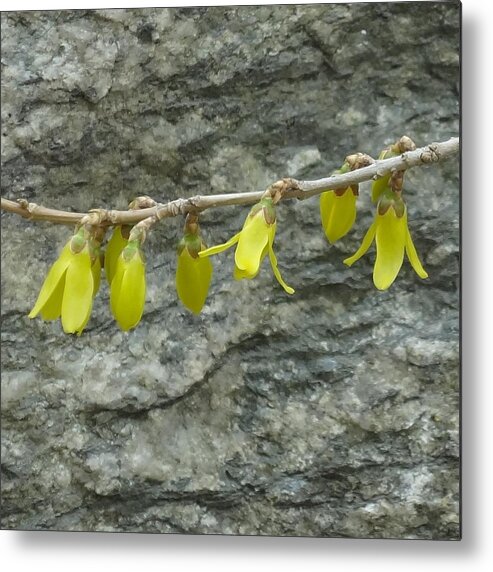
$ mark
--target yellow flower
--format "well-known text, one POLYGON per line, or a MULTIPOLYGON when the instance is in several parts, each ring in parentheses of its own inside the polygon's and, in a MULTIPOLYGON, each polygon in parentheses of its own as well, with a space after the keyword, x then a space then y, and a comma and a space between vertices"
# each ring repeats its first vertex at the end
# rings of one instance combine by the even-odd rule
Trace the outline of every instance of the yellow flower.
POLYGON ((344 189, 339 189, 327 191, 321 194, 320 199, 320 210, 322 226, 328 240, 333 243, 347 234, 353 225, 356 218, 356 200, 358 193, 358 186, 352 187, 351 186, 344 189))
POLYGON ((225 243, 199 252, 200 258, 216 254, 225 250, 236 244, 234 277, 238 280, 246 278, 252 280, 258 273, 263 259, 268 255, 275 277, 287 293, 294 294, 294 289, 287 285, 282 278, 277 265, 277 260, 273 250, 273 245, 276 229, 276 221, 275 208, 271 198, 264 198, 252 208, 245 221, 242 230, 225 243))
POLYGON ((213 267, 209 258, 199 258, 199 252, 204 251, 206 247, 199 236, 191 234, 186 234, 180 243, 178 249, 176 276, 176 288, 178 296, 184 305, 195 314, 199 314, 206 300, 212 275, 213 267))
POLYGON ((122 330, 127 331, 136 326, 139 322, 142 316, 144 307, 146 291, 145 272, 145 264, 142 252, 138 241, 129 241, 127 245, 122 251, 117 259, 116 265, 111 283, 110 304, 113 315, 122 330))
POLYGON ((373 280, 376 287, 381 290, 387 290, 394 281, 402 265, 405 251, 413 268, 420 278, 424 279, 428 276, 419 259, 408 228, 407 219, 407 209, 403 200, 399 198, 395 198, 386 193, 379 201, 375 219, 363 239, 361 246, 354 255, 344 260, 345 265, 350 266, 365 254, 375 238, 377 252, 373 275, 373 280))
POLYGON ((108 282, 110 285, 114 276, 118 258, 122 251, 128 243, 128 232, 124 232, 122 226, 116 226, 110 239, 108 242, 105 253, 105 259, 104 263, 106 276, 108 282), (123 236, 127 233, 127 237, 123 236))
POLYGON ((83 228, 77 234, 71 238, 65 246, 56 262, 52 265, 44 282, 37 300, 28 317, 33 318, 40 314, 44 320, 56 320, 61 316, 62 327, 65 333, 76 333, 80 335, 89 320, 93 299, 99 286, 101 266, 99 256, 91 257, 90 246, 90 240, 85 239, 83 228))

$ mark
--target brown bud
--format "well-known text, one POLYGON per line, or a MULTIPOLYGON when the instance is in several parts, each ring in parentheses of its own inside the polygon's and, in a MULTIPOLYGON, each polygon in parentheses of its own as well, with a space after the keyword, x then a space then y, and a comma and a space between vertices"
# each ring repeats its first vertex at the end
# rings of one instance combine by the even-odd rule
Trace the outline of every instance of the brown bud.
POLYGON ((186 217, 184 228, 184 233, 192 235, 198 235, 200 228, 198 222, 198 215, 194 213, 188 213, 186 217))
POLYGON ((396 193, 400 193, 402 192, 404 176, 405 171, 401 170, 401 171, 393 171, 389 181, 389 185, 394 192, 396 193))
POLYGON ((396 146, 399 153, 403 153, 411 151, 413 151, 416 149, 416 145, 412 139, 407 136, 403 136, 397 141, 396 146))
POLYGON ((287 192, 299 190, 298 182, 294 179, 290 178, 284 178, 284 179, 277 181, 268 187, 261 199, 268 198, 272 198, 273 204, 277 204, 283 197, 287 192))
POLYGON ((333 189, 334 194, 339 197, 343 195, 344 195, 348 188, 346 185, 345 187, 341 187, 339 188, 333 189))
POLYGON ((375 162, 374 161, 373 158, 366 154, 362 153, 354 153, 356 154, 349 155, 345 158, 345 162, 349 165, 351 171, 353 171, 367 166, 375 162))
POLYGON ((91 227, 91 236, 94 241, 99 244, 101 244, 103 240, 106 233, 106 228, 101 226, 95 226, 91 227))
POLYGON ((148 208, 151 208, 157 205, 155 200, 148 196, 138 196, 130 202, 128 206, 129 210, 136 210, 148 208))

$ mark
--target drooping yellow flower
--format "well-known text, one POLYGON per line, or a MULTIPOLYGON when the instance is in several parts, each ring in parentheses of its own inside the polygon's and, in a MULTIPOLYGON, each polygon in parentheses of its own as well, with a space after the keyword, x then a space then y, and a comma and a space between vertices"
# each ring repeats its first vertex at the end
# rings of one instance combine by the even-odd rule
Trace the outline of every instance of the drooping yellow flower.
POLYGON ((276 217, 274 204, 271 198, 264 198, 252 208, 245 221, 242 230, 225 243, 220 245, 209 248, 200 252, 199 257, 207 257, 221 252, 236 244, 234 277, 238 280, 254 278, 258 273, 263 259, 268 255, 274 275, 280 284, 288 294, 293 294, 295 290, 284 282, 277 265, 277 260, 273 250, 273 245, 276 229, 276 217))
POLYGON ((339 189, 327 191, 321 194, 320 199, 320 210, 322 226, 326 236, 330 243, 333 243, 347 234, 354 224, 356 217, 356 201, 358 193, 358 186, 350 187, 343 189, 339 189))
POLYGON ((136 326, 139 322, 142 316, 145 302, 146 288, 145 273, 145 264, 139 241, 129 241, 127 245, 122 251, 117 259, 116 266, 111 283, 110 304, 113 315, 122 330, 127 331, 136 326))
POLYGON ((33 318, 40 314, 44 320, 55 320, 61 317, 62 326, 65 333, 81 333, 89 320, 93 299, 99 286, 100 274, 101 269, 99 256, 91 256, 90 241, 84 235, 84 230, 82 229, 68 241, 56 262, 52 265, 44 282, 37 300, 28 317, 33 318))
POLYGON ((124 229, 120 226, 116 226, 110 239, 106 247, 105 256, 105 262, 104 262, 106 277, 109 284, 110 284, 114 276, 118 258, 128 242, 128 227, 124 229))
POLYGON ((428 275, 421 264, 409 231, 407 221, 407 207, 402 199, 393 197, 390 190, 382 196, 378 204, 376 217, 363 239, 361 246, 354 255, 344 260, 345 265, 350 266, 365 254, 375 238, 377 252, 373 275, 373 280, 376 287, 381 290, 387 290, 394 281, 403 263, 405 252, 413 268, 420 278, 425 279, 428 275))
POLYGON ((199 252, 207 250, 199 235, 194 234, 185 234, 178 247, 177 254, 176 285, 177 293, 182 303, 190 310, 196 314, 199 314, 203 307, 207 297, 212 275, 213 267, 209 258, 203 258, 199 257, 199 252))

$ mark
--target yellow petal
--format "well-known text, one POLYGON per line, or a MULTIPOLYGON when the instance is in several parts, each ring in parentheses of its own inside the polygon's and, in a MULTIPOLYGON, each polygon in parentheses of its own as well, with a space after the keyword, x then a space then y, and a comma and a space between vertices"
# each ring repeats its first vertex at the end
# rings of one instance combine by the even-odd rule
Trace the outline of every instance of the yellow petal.
POLYGON ((250 274, 246 271, 237 267, 235 263, 233 277, 234 275, 235 280, 250 279, 255 278, 258 274, 263 260, 268 252, 268 245, 266 245, 262 253, 259 266, 257 270, 254 274, 250 274))
POLYGON ((111 286, 111 305, 114 316, 122 330, 127 331, 137 325, 142 317, 145 301, 146 288, 145 277, 145 265, 139 251, 129 261, 125 261, 122 254, 118 259, 116 271, 111 286))
POLYGON ((206 300, 212 275, 212 264, 209 258, 193 258, 185 246, 178 257, 176 275, 176 287, 179 298, 186 307, 196 314, 199 314, 206 300))
POLYGON ((405 248, 407 256, 413 268, 420 278, 424 279, 428 278, 428 274, 424 269, 419 258, 414 244, 408 228, 406 226, 406 239, 405 248))
POLYGON ((377 252, 373 275, 373 280, 376 287, 381 290, 386 290, 394 281, 403 263, 406 235, 407 222, 406 215, 401 217, 397 217, 393 208, 391 206, 384 215, 377 215, 376 242, 376 246, 377 252))
POLYGON ((59 318, 61 314, 62 301, 65 284, 66 273, 65 272, 55 288, 50 297, 47 301, 42 308, 40 313, 43 320, 55 320, 59 318))
POLYGON ((292 294, 296 291, 284 282, 277 265, 277 259, 273 250, 273 243, 275 235, 275 223, 273 227, 269 233, 268 240, 268 249, 269 257, 272 269, 275 276, 277 280, 283 288, 288 294, 292 294))
POLYGON ((199 257, 202 258, 216 254, 222 252, 237 243, 240 237, 241 232, 235 235, 225 243, 215 246, 211 247, 199 252, 199 257))
MULTIPOLYGON (((51 267, 45 280, 42 286, 36 302, 29 315, 30 318, 37 316, 44 306, 51 298, 59 283, 63 278, 73 255, 70 249, 70 240, 63 249, 59 257, 51 267)), ((50 308, 49 315, 53 315, 53 309, 50 308)))
POLYGON ((356 197, 349 187, 342 195, 338 196, 334 193, 333 205, 326 225, 324 230, 329 241, 333 243, 346 235, 353 226, 356 216, 356 197))
POLYGON ((76 331, 76 333, 79 337, 82 333, 82 332, 85 328, 89 320, 91 314, 92 306, 92 305, 88 307, 88 308, 86 316, 84 320, 80 326, 76 331))
POLYGON ((359 248, 354 255, 344 260, 343 263, 350 267, 353 264, 363 256, 367 251, 371 245, 374 239, 376 230, 376 222, 374 221, 369 228, 365 235, 361 244, 359 248))
MULTIPOLYGON (((258 272, 253 275, 248 274, 248 273, 243 270, 238 268, 235 263, 233 274, 234 279, 238 281, 239 281, 243 279, 253 279, 258 273, 258 272)), ((260 266, 259 269, 260 271, 260 266)))
POLYGON ((120 254, 129 241, 122 236, 122 226, 116 226, 112 235, 107 245, 105 255, 105 272, 108 283, 110 284, 114 276, 116 268, 117 261, 120 254))
POLYGON ((326 191, 320 195, 320 211, 322 226, 325 233, 334 204, 335 200, 335 193, 332 191, 326 191))
POLYGON ((256 274, 259 269, 263 251, 269 240, 269 229, 274 227, 275 223, 272 225, 268 225, 264 217, 263 210, 260 211, 252 217, 248 217, 240 234, 238 245, 235 252, 235 263, 237 267, 250 275, 256 274))
POLYGON ((101 260, 99 255, 98 255, 92 265, 91 269, 93 276, 93 297, 95 297, 98 291, 100 286, 101 266, 101 260))
POLYGON ((117 312, 119 307, 118 302, 120 296, 122 279, 125 272, 125 262, 119 262, 121 255, 117 261, 117 262, 114 274, 111 282, 110 289, 110 305, 113 316, 116 318, 117 312))
POLYGON ((73 255, 66 272, 65 286, 63 296, 61 312, 62 325, 65 333, 74 333, 82 330, 87 320, 92 307, 94 279, 91 269, 91 261, 87 245, 80 253, 73 255))

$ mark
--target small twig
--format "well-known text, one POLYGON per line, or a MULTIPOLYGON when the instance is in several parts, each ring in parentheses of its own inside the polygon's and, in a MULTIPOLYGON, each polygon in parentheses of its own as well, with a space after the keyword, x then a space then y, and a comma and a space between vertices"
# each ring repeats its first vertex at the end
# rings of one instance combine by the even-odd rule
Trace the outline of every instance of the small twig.
POLYGON ((43 220, 63 224, 77 224, 87 213, 69 212, 43 207, 33 203, 29 203, 24 199, 19 199, 17 202, 1 197, 1 209, 10 212, 17 214, 27 219, 34 220, 43 220))
MULTIPOLYGON (((200 212, 212 208, 234 205, 247 205, 257 203, 268 191, 276 202, 284 199, 295 198, 303 200, 322 193, 326 190, 347 187, 362 182, 378 178, 391 172, 400 171, 441 161, 459 152, 459 138, 456 137, 444 142, 434 143, 387 159, 377 160, 370 164, 349 172, 311 181, 303 181, 287 178, 276 182, 265 191, 237 193, 203 196, 197 196, 187 199, 180 198, 164 204, 158 203, 151 207, 125 211, 96 209, 98 220, 101 225, 108 226, 127 224, 132 225, 149 218, 153 216, 153 223, 164 218, 183 214, 200 212)), ((87 217, 90 213, 74 213, 44 207, 21 199, 16 202, 1 197, 1 209, 31 220, 43 220, 63 224, 78 224, 83 217, 87 217)), ((365 155, 367 162, 372 159, 365 155)))

